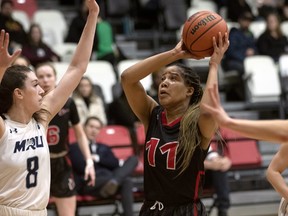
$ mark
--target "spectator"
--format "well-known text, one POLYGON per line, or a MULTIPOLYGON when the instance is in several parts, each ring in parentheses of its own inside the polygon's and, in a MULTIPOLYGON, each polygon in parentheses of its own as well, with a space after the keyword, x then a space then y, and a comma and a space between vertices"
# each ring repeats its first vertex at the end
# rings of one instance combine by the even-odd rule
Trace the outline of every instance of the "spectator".
POLYGON ((147 91, 148 95, 152 97, 156 102, 159 102, 158 95, 158 89, 160 84, 162 80, 162 75, 164 68, 161 68, 161 69, 152 73, 152 83, 149 90, 147 91))
POLYGON ((283 4, 283 6, 280 11, 281 22, 288 21, 288 1, 284 1, 286 2, 283 4))
POLYGON ((204 162, 205 172, 206 178, 204 189, 208 185, 212 185, 215 190, 216 194, 216 202, 215 204, 218 209, 218 216, 227 216, 228 214, 228 210, 230 206, 229 187, 227 172, 230 168, 232 163, 230 159, 226 156, 222 156, 210 146, 208 154, 204 162))
POLYGON ((80 120, 80 121, 83 125, 84 123, 89 116, 97 116, 105 126, 107 123, 106 112, 106 108, 104 103, 101 97, 94 92, 93 84, 90 78, 83 76, 80 81, 72 96, 74 100, 79 114, 80 120))
MULTIPOLYGON (((88 146, 88 141, 79 118, 76 106, 73 100, 69 98, 63 107, 55 116, 48 125, 47 140, 49 145, 51 168, 51 185, 50 194, 54 199, 57 209, 58 216, 75 216, 76 206, 76 192, 72 169, 68 153, 69 143, 69 127, 72 125, 81 150, 85 158, 84 163, 83 172, 86 172, 87 166, 85 169, 85 161, 91 160, 91 164, 93 164, 88 146)), ((42 87, 46 94, 56 88, 56 72, 53 66, 48 63, 43 63, 38 65, 35 69, 36 76, 38 77, 39 85, 42 87)), ((94 169, 89 170, 85 175, 89 174, 92 179, 90 180, 94 185, 94 180, 92 175, 95 176, 94 169)))
POLYGON ((259 18, 264 18, 265 20, 269 13, 276 13, 280 12, 284 4, 284 0, 260 0, 262 1, 257 1, 258 3, 258 14, 259 18))
POLYGON ((136 115, 134 114, 129 105, 127 99, 120 83, 117 83, 118 87, 117 90, 119 94, 119 96, 113 99, 112 103, 108 105, 108 112, 109 120, 110 124, 117 124, 125 126, 131 129, 135 127, 139 121, 136 115))
POLYGON ((27 44, 23 45, 22 51, 22 55, 23 55, 27 58, 28 58, 32 65, 36 68, 37 64, 42 63, 49 61, 56 62, 61 60, 60 56, 57 55, 42 39, 42 33, 40 25, 36 24, 32 24, 30 27, 28 34, 28 38, 29 42, 27 44))
POLYGON ((233 99, 234 100, 244 100, 244 85, 242 77, 244 73, 244 59, 248 56, 254 56, 257 52, 256 42, 254 37, 252 33, 249 29, 250 24, 253 19, 251 12, 246 11, 238 18, 239 28, 234 27, 230 30, 229 37, 230 45, 226 53, 222 62, 223 70, 224 68, 224 73, 228 71, 234 70, 238 72, 239 82, 237 88, 233 87, 234 91, 228 91, 227 100, 233 99))
POLYGON ((124 216, 133 216, 133 201, 134 203, 132 188, 133 187, 131 179, 129 177, 137 166, 138 161, 136 156, 132 156, 127 159, 123 163, 116 157, 108 146, 102 143, 96 143, 96 139, 103 125, 100 119, 93 117, 88 117, 84 125, 85 132, 90 142, 90 149, 94 163, 95 170, 97 178, 95 186, 88 186, 83 178, 83 170, 85 165, 85 161, 77 145, 74 144, 70 145, 70 153, 76 180, 77 180, 76 185, 78 193, 82 195, 87 195, 98 196, 105 198, 112 196, 119 192, 121 195, 121 200, 124 212, 124 216))
POLYGON ((9 33, 10 37, 10 44, 9 49, 12 51, 16 49, 18 47, 22 47, 27 41, 27 34, 24 29, 23 25, 12 17, 13 9, 14 4, 12 0, 2 0, 1 3, 0 23, 0 29, 5 29, 5 31, 9 33))
POLYGON ((232 70, 236 70, 239 74, 241 77, 244 73, 244 66, 243 64, 244 60, 247 56, 251 56, 256 54, 257 53, 256 42, 254 37, 252 33, 249 29, 250 24, 253 19, 253 15, 249 12, 245 12, 240 16, 238 21, 239 25, 239 28, 234 27, 230 30, 229 37, 230 45, 227 51, 223 60, 222 66, 225 71, 232 70))
POLYGON ((29 59, 28 60, 25 56, 21 55, 17 57, 12 64, 13 65, 21 65, 26 66, 31 68, 32 67, 30 62, 29 59))
MULTIPOLYGON (((77 43, 81 35, 81 33, 85 25, 87 19, 88 13, 88 9, 85 3, 83 2, 77 14, 72 20, 70 24, 69 29, 67 35, 65 39, 65 42, 68 42, 77 43)), ((95 46, 96 42, 95 44, 96 37, 94 37, 94 41, 93 46, 95 46)))
POLYGON ((271 56, 274 60, 276 62, 278 62, 280 56, 288 51, 288 42, 287 38, 282 32, 280 26, 280 22, 281 22, 278 14, 274 12, 268 14, 265 20, 266 22, 266 29, 259 37, 257 41, 257 45, 259 52, 260 53, 258 54, 271 56))
POLYGON ((113 66, 115 72, 116 80, 118 80, 117 65, 118 61, 118 57, 120 53, 116 46, 114 42, 114 35, 111 24, 100 17, 98 19, 96 33, 96 38, 97 42, 94 47, 94 52, 96 55, 97 60, 102 60, 110 62, 113 66))
MULTIPOLYGON (((122 53, 120 49, 117 48, 114 42, 114 35, 112 27, 109 23, 99 16, 99 20, 97 23, 97 27, 93 45, 93 52, 95 55, 94 59, 100 60, 104 60, 108 61, 113 65, 116 79, 118 79, 117 64, 121 59, 125 59, 125 57, 122 53)), ((73 18, 69 27, 68 33, 65 39, 65 43, 66 42, 78 43, 77 42, 84 27, 87 17, 87 11, 88 13, 87 6, 83 3, 76 16, 73 18)))
POLYGON ((239 19, 241 15, 248 11, 251 14, 253 14, 250 5, 245 1, 247 0, 227 0, 226 4, 227 6, 227 19, 230 21, 234 22, 238 22, 239 19))

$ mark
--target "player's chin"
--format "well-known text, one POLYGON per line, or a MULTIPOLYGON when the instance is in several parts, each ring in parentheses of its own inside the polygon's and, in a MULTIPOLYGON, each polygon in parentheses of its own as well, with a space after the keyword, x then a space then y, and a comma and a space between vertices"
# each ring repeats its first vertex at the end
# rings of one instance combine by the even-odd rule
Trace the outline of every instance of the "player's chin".
POLYGON ((162 106, 169 105, 170 101, 168 97, 162 96, 163 97, 159 96, 158 98, 159 100, 159 104, 162 106))

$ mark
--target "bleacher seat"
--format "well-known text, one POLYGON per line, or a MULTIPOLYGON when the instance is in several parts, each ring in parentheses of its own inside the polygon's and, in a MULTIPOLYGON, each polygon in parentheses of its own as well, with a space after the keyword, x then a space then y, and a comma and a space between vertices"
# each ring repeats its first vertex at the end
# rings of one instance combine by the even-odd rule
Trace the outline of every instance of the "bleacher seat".
POLYGON ((72 58, 77 46, 77 43, 71 43, 66 42, 62 43, 59 43, 52 46, 53 51, 57 53, 61 58, 61 61, 64 62, 69 62, 73 59, 72 58))
MULTIPOLYGON (((118 66, 118 70, 119 76, 120 78, 121 73, 126 69, 131 66, 139 62, 141 60, 139 59, 125 59, 127 60, 123 60, 119 62, 117 68, 118 66)), ((141 80, 141 82, 145 90, 146 90, 150 89, 152 82, 152 76, 150 73, 149 75, 145 77, 145 78, 141 80)))
POLYGON ((35 12, 32 19, 32 20, 40 25, 43 32, 43 35, 45 39, 45 34, 49 34, 53 35, 55 41, 54 42, 50 41, 47 40, 48 44, 53 47, 54 45, 63 43, 67 32, 68 26, 65 18, 63 13, 59 10, 55 9, 40 9, 36 11, 35 12))
POLYGON ((96 142, 103 143, 110 146, 112 149, 117 158, 125 160, 126 159, 130 156, 134 155, 134 151, 132 143, 132 141, 129 129, 127 127, 120 125, 107 125, 102 128, 99 133, 97 137, 96 142))
POLYGON ((253 139, 248 138, 236 132, 226 128, 222 128, 221 127, 220 132, 227 145, 227 153, 226 151, 227 156, 231 159, 232 165, 231 169, 248 169, 257 168, 261 167, 262 163, 262 158, 259 150, 258 147, 257 141, 253 139))
POLYGON ((255 39, 256 39, 264 32, 266 28, 266 24, 265 20, 255 20, 257 21, 252 21, 249 26, 249 29, 252 33, 255 39))
POLYGON ((28 15, 25 11, 19 10, 13 10, 12 15, 13 18, 22 24, 25 31, 28 32, 30 27, 31 21, 30 23, 30 19, 28 15))
POLYGON ((114 70, 112 64, 107 61, 103 61, 98 60, 94 61, 90 61, 88 65, 87 69, 84 75, 89 77, 91 80, 93 84, 98 84, 101 88, 103 92, 105 101, 104 101, 106 105, 112 102, 113 98, 112 91, 112 87, 116 82, 116 78, 114 70))
POLYGON ((57 75, 57 83, 59 82, 67 70, 69 65, 69 62, 53 62, 53 65, 56 71, 57 75))
POLYGON ((254 56, 250 56, 245 58, 244 63, 245 76, 246 82, 246 92, 247 102, 252 105, 253 103, 255 104, 259 102, 268 102, 274 103, 272 102, 278 103, 280 99, 281 90, 280 86, 280 82, 277 67, 272 58, 272 57, 264 55, 258 55, 254 56))
POLYGON ((288 21, 282 21, 280 24, 280 26, 281 30, 286 37, 288 37, 288 21))
POLYGON ((215 12, 217 12, 218 8, 217 10, 217 6, 215 2, 211 0, 199 0, 197 1, 192 1, 192 7, 197 8, 201 10, 207 10, 215 12))

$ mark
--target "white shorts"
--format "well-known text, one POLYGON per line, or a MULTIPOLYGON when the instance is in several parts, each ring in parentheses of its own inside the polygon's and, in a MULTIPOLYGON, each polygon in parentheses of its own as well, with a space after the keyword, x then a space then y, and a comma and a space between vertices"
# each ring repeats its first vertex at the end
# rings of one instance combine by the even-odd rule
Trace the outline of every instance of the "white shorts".
POLYGON ((288 216, 288 203, 283 197, 280 202, 279 208, 278 211, 278 216, 288 216))
POLYGON ((2 205, 0 205, 0 215, 10 216, 47 216, 47 209, 41 210, 34 210, 36 211, 28 210, 24 210, 16 208, 6 206, 2 205))

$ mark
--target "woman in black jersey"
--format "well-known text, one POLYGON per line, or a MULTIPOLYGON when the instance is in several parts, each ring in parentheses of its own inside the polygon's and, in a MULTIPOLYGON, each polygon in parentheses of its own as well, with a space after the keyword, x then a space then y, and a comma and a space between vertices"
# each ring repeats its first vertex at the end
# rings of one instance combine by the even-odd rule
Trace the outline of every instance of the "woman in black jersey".
MULTIPOLYGON (((210 96, 205 90, 203 93, 199 77, 192 69, 180 64, 170 64, 184 58, 191 58, 200 59, 195 54, 189 53, 180 41, 172 50, 161 53, 148 58, 132 66, 123 72, 121 76, 121 82, 131 108, 144 125, 146 133, 146 141, 144 155, 144 180, 145 200, 140 212, 141 216, 151 215, 172 216, 191 216, 206 215, 205 207, 199 199, 202 189, 204 174, 204 160, 208 150, 210 139, 218 128, 212 117, 201 110, 200 104, 204 102, 209 104, 210 96), (148 95, 140 82, 141 79, 165 66, 162 76, 162 80, 158 90, 159 104, 148 95)), ((229 45, 227 32, 223 38, 219 32, 219 42, 213 37, 214 52, 210 59, 209 66, 209 72, 206 87, 210 87, 217 83, 217 71, 222 58, 229 45)))

